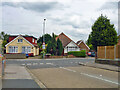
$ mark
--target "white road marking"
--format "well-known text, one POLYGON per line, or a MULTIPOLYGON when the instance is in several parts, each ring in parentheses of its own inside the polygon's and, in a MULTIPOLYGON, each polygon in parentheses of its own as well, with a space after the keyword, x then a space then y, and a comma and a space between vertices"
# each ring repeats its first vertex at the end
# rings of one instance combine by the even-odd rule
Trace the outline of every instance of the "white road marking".
POLYGON ((42 64, 44 63, 39 63, 42 64))
POLYGON ((45 63, 48 64, 53 64, 51 63, 45 63))
POLYGON ((24 65, 26 64, 22 64, 20 65, 24 65))
POLYGON ((31 63, 27 63, 27 65, 31 65, 31 63))
POLYGON ((33 63, 33 65, 37 65, 39 63, 33 63))
MULTIPOLYGON (((98 79, 104 81, 115 84, 120 85, 120 83, 112 81, 107 79, 103 79, 103 78, 92 75, 84 73, 79 73, 81 74, 89 77, 98 79)), ((60 68, 68 71, 77 72, 74 70, 63 67, 58 67, 60 68)))
POLYGON ((91 75, 84 73, 80 73, 83 75, 87 76, 101 80, 115 84, 120 85, 118 82, 116 82, 109 80, 105 79, 92 75, 91 75))
POLYGON ((76 72, 75 70, 67 69, 69 68, 59 67, 60 68, 64 69, 69 71, 76 72))
POLYGON ((100 76, 102 76, 101 74, 100 76))

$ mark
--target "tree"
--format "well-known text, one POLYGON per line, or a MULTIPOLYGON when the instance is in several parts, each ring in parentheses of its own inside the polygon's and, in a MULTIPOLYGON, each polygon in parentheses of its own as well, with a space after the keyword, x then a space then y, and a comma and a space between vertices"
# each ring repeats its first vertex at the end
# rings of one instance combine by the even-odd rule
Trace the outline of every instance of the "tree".
POLYGON ((51 53, 52 46, 52 42, 50 41, 49 41, 46 49, 47 51, 47 53, 51 53))
POLYGON ((89 46, 91 43, 91 35, 90 33, 87 41, 86 44, 89 46))
MULTIPOLYGON (((45 34, 44 36, 45 40, 45 44, 47 44, 51 39, 52 38, 50 34, 45 34)), ((39 47, 42 45, 43 41, 43 36, 39 38, 37 42, 39 47)))
POLYGON ((0 39, 2 39, 3 40, 2 47, 6 47, 4 46, 8 43, 9 35, 4 32, 1 32, 0 35, 0 39))
POLYGON ((117 33, 115 29, 113 24, 110 24, 110 20, 105 16, 104 17, 101 13, 101 15, 95 22, 92 26, 91 39, 91 43, 96 51, 97 51, 97 46, 109 46, 117 44, 117 33))
POLYGON ((63 50, 62 42, 59 40, 59 37, 57 40, 57 52, 58 50, 57 55, 61 56, 60 55, 62 54, 63 50))
POLYGON ((54 33, 52 33, 52 51, 55 56, 56 54, 57 43, 55 38, 56 38, 54 33))
POLYGON ((91 35, 90 33, 88 39, 86 43, 90 49, 90 50, 94 50, 94 48, 92 44, 91 43, 91 35))

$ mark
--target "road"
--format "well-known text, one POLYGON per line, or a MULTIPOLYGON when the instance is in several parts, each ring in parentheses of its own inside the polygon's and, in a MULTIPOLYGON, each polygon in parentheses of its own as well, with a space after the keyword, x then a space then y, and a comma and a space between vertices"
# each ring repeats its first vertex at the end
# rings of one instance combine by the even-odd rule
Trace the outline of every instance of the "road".
POLYGON ((7 64, 15 64, 25 66, 33 73, 35 77, 45 85, 45 87, 50 88, 118 88, 119 83, 118 82, 118 72, 111 71, 102 69, 94 68, 80 65, 77 63, 85 63, 94 62, 94 59, 87 59, 78 58, 74 59, 65 59, 47 60, 13 60, 7 60, 7 64))

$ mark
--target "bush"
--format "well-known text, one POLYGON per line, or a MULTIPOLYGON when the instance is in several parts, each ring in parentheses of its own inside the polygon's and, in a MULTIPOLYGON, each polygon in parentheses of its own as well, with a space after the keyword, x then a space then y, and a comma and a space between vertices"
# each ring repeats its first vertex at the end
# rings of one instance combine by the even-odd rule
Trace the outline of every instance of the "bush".
POLYGON ((73 55, 77 57, 86 57, 86 50, 83 50, 79 51, 72 51, 68 52, 68 55, 73 55))

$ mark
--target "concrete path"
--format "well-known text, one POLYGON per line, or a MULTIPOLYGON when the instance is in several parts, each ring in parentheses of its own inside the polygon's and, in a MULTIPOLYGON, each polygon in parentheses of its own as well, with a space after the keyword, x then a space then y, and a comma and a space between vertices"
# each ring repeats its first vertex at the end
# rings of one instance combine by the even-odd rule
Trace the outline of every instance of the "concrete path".
POLYGON ((25 67, 24 66, 12 65, 10 64, 6 66, 5 70, 5 74, 2 81, 2 88, 40 88, 30 75, 27 71, 25 67))

